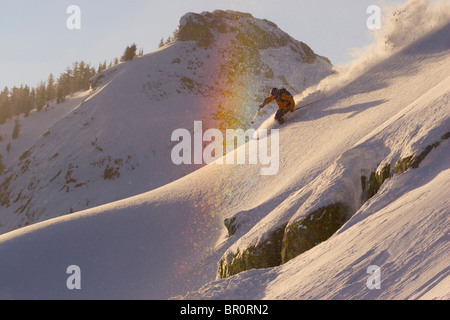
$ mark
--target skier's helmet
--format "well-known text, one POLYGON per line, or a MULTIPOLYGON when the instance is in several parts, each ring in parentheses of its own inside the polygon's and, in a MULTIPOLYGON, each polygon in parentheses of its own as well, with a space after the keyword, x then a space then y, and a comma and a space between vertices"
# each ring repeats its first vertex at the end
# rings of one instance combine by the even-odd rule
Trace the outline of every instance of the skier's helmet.
POLYGON ((271 91, 271 95, 275 97, 278 96, 278 91, 280 91, 276 88, 273 88, 271 91))

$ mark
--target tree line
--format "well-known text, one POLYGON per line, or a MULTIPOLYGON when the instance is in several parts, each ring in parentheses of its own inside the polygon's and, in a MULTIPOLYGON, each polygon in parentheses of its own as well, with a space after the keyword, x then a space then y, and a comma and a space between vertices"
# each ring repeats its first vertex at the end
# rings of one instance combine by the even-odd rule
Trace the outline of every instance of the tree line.
POLYGON ((158 48, 160 48, 177 40, 180 34, 180 27, 177 28, 177 29, 173 31, 172 36, 167 37, 167 39, 161 38, 160 42, 159 43, 158 48))
MULTIPOLYGON (((40 112, 48 102, 55 99, 58 104, 65 101, 67 96, 81 90, 87 90, 91 87, 89 80, 96 74, 118 64, 120 59, 116 58, 108 64, 106 61, 99 63, 97 69, 88 64, 83 61, 73 63, 71 67, 67 67, 65 71, 56 79, 53 74, 49 75, 47 81, 40 81, 35 88, 30 87, 27 85, 15 86, 10 89, 6 86, 0 93, 0 125, 12 118, 21 115, 28 116, 31 111, 35 109, 40 112)), ((122 62, 132 60, 138 56, 143 55, 143 48, 136 54, 137 48, 135 43, 126 48, 124 53, 120 60, 122 62)))

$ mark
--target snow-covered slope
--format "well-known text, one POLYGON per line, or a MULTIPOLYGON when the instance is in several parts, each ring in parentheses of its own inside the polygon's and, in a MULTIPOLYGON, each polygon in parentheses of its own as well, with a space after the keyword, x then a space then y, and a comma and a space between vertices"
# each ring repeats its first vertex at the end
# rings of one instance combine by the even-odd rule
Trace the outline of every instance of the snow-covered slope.
MULTIPOLYGON (((75 299, 85 298, 165 299, 171 297, 226 299, 364 299, 381 298, 386 299, 449 298, 448 280, 449 180, 449 113, 450 77, 444 71, 450 68, 449 20, 445 24, 406 47, 378 61, 352 79, 346 77, 337 90, 326 91, 331 95, 292 115, 288 124, 279 127, 279 172, 272 176, 260 175, 264 164, 224 165, 213 163, 162 187, 130 198, 32 225, 0 236, 0 298, 75 299), (335 226, 335 221, 343 223, 330 238, 304 251, 300 240, 308 236, 314 223, 334 212, 327 227, 335 226), (77 265, 80 269, 81 290, 69 290, 66 285, 67 267, 77 265), (381 289, 370 290, 366 285, 370 275, 366 272, 371 265, 381 269, 381 289), (236 227, 231 237, 224 224, 225 219, 236 227), (267 252, 274 258, 268 266, 267 252)), ((271 135, 259 142, 273 141, 271 135)))
POLYGON ((328 60, 317 55, 305 44, 295 40, 268 21, 257 19, 248 14, 230 11, 216 11, 212 13, 187 14, 182 18, 178 33, 178 40, 150 54, 106 70, 92 79, 94 90, 79 94, 84 100, 74 98, 62 105, 52 106, 48 112, 31 114, 28 118, 19 120, 22 128, 20 141, 10 139, 14 124, 13 120, 0 127, 0 133, 4 137, 0 144, 6 168, 0 178, 0 234, 22 226, 118 200, 157 188, 198 169, 203 165, 175 165, 170 161, 172 148, 177 142, 171 141, 172 132, 180 127, 193 133, 195 121, 203 121, 203 128, 248 128, 253 114, 273 86, 286 86, 294 93, 298 93, 331 73, 332 66, 328 60), (10 153, 4 151, 10 141, 13 147, 10 153))

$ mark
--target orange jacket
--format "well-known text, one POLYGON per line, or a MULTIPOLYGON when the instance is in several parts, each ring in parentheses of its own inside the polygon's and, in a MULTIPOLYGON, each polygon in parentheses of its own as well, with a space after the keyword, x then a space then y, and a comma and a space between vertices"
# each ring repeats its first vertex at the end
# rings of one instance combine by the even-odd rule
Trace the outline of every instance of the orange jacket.
POLYGON ((285 90, 281 90, 281 94, 278 96, 271 96, 267 97, 261 106, 265 106, 270 103, 274 100, 276 100, 277 106, 278 104, 279 109, 289 111, 294 111, 295 106, 295 102, 293 97, 285 90))

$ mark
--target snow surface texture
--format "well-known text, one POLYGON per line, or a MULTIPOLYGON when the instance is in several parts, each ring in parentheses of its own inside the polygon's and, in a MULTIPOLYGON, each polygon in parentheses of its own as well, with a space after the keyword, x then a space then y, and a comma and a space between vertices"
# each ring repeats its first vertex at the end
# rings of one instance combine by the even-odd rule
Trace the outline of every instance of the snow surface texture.
MULTIPOLYGON (((356 78, 337 81, 340 90, 330 89, 322 100, 291 116, 289 123, 280 127, 280 171, 274 176, 260 176, 261 165, 209 165, 160 188, 126 199, 22 228, 0 236, 0 298, 65 299, 166 299, 172 297, 191 299, 450 299, 448 262, 450 218, 449 214, 450 162, 448 149, 450 78, 444 70, 450 70, 450 21, 446 20, 410 45, 406 43, 367 68, 360 69, 356 78), (277 267, 245 271, 228 278, 215 280, 219 259, 232 259, 234 254, 261 242, 280 226, 294 222, 314 209, 337 201, 345 202, 355 211, 345 225, 328 240, 277 267), (421 154, 429 145, 435 145, 417 167, 392 175, 369 201, 362 200, 361 176, 380 171, 389 163, 392 169, 401 158, 421 154), (81 271, 81 290, 68 290, 66 269, 71 265, 78 265, 81 271), (381 269, 381 288, 372 290, 367 287, 368 269, 373 264, 381 269), (236 216, 243 222, 232 236, 228 236, 223 220, 236 216)), ((411 12, 423 1, 410 1, 402 9, 411 12)))
MULTIPOLYGON (((210 32, 209 46, 199 45, 201 34, 193 33, 154 52, 129 62, 110 68, 92 79, 94 90, 77 94, 62 105, 51 102, 48 110, 42 113, 34 113, 26 118, 20 117, 21 133, 18 140, 10 139, 15 120, 0 126, 0 133, 3 137, 0 146, 6 168, 0 179, 0 234, 27 225, 125 198, 160 187, 198 169, 201 165, 173 165, 170 153, 177 142, 171 142, 172 131, 181 128, 193 131, 195 121, 202 121, 204 130, 211 128, 250 128, 249 121, 272 87, 289 85, 291 92, 300 92, 332 73, 332 66, 326 59, 316 55, 304 44, 292 38, 268 21, 233 12, 218 11, 213 13, 185 14, 180 30, 190 30, 186 23, 192 19, 202 19, 201 30, 210 32), (11 152, 6 152, 7 143, 11 143, 11 152)), ((256 124, 264 120, 261 115, 256 124)), ((267 112, 275 110, 273 105, 267 112)))

